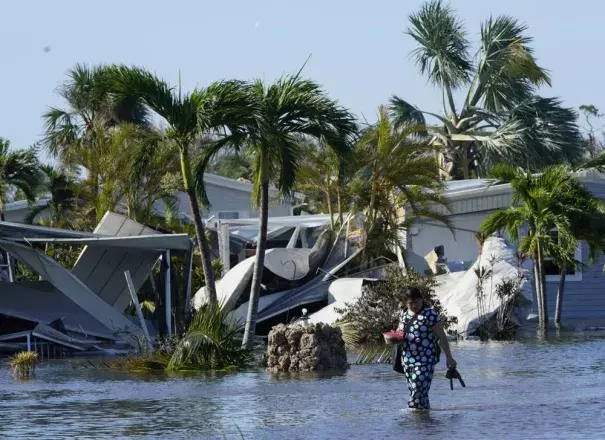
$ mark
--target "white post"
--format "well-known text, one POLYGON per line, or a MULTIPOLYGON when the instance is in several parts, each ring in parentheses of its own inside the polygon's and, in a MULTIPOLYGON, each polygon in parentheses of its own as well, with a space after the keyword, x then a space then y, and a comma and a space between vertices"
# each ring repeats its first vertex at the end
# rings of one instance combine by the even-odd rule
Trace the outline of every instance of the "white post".
POLYGON ((292 235, 286 247, 288 249, 292 249, 296 248, 296 245, 300 234, 301 228, 297 226, 294 230, 292 235))
POLYGON ((14 266, 11 258, 10 255, 9 256, 7 252, 7 265, 9 282, 13 283, 14 281, 14 266))
POLYGON ((166 262, 165 287, 165 302, 166 324, 169 337, 172 336, 172 316, 171 293, 171 261, 170 250, 166 250, 165 256, 166 262))
POLYGON ((219 246, 219 253, 221 261, 223 265, 223 276, 230 268, 230 252, 229 229, 229 223, 223 223, 219 221, 218 230, 217 230, 219 246))
POLYGON ((27 351, 30 352, 31 352, 31 336, 29 332, 27 335, 27 351))
POLYGON ((151 350, 153 347, 149 333, 143 316, 142 311, 134 286, 130 273, 127 269, 124 273, 129 291, 137 312, 138 318, 143 332, 146 339, 147 348, 151 350))

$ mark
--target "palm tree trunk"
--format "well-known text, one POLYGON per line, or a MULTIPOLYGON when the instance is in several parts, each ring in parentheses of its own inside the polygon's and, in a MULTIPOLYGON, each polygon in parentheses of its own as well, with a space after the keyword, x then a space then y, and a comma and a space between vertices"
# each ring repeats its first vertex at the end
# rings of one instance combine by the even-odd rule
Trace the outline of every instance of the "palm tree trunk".
POLYGON ((191 211, 194 218, 194 224, 199 248, 200 252, 206 287, 208 294, 209 302, 214 304, 218 302, 213 271, 211 263, 211 256, 209 247, 206 238, 198 201, 193 182, 192 174, 189 161, 187 155, 186 150, 181 150, 181 166, 185 188, 188 195, 191 211))
POLYGON ((329 187, 326 187, 324 190, 326 198, 327 205, 329 216, 330 214, 330 225, 332 230, 334 230, 334 224, 333 209, 330 191, 329 187))
POLYGON ((558 329, 561 325, 562 305, 567 268, 563 266, 560 273, 560 278, 557 295, 556 301, 555 320, 555 324, 558 329))
POLYGON ((463 143, 462 144, 462 165, 463 177, 465 180, 470 179, 469 165, 468 158, 468 147, 466 143, 467 142, 463 143))
POLYGON ((539 327, 541 330, 543 321, 542 306, 542 293, 540 277, 538 259, 539 261, 537 250, 534 254, 533 264, 534 280, 534 284, 537 303, 538 314, 539 320, 539 327))
POLYGON ((267 236, 268 218, 269 181, 261 183, 260 194, 260 228, 257 245, 255 265, 253 275, 247 316, 243 341, 243 345, 247 348, 252 348, 255 333, 261 284, 264 266, 267 236))
POLYGON ((344 223, 342 205, 342 189, 340 185, 340 181, 338 182, 337 191, 337 204, 338 214, 339 226, 342 227, 344 223))
POLYGON ((546 290, 543 263, 543 258, 541 246, 538 242, 537 250, 538 256, 538 267, 540 288, 541 300, 541 310, 543 318, 541 324, 541 330, 546 332, 548 328, 548 322, 547 299, 547 294, 546 290))

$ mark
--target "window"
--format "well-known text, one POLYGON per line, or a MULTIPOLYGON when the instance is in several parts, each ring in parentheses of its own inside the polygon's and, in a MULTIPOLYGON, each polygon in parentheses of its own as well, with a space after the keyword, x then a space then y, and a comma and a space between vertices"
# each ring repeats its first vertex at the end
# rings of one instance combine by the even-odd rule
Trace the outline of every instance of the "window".
POLYGON ((235 219, 239 219, 239 213, 237 212, 219 212, 218 215, 219 220, 235 219))
MULTIPOLYGON (((544 268, 546 279, 546 281, 559 281, 560 277, 560 269, 548 256, 544 256, 544 268)), ((582 281, 582 276, 581 272, 577 272, 574 268, 567 268, 566 281, 582 281)), ((579 261, 582 261, 581 249, 581 245, 580 243, 574 255, 574 258, 579 261)), ((550 232, 551 236, 556 243, 558 240, 558 231, 555 229, 550 232)))

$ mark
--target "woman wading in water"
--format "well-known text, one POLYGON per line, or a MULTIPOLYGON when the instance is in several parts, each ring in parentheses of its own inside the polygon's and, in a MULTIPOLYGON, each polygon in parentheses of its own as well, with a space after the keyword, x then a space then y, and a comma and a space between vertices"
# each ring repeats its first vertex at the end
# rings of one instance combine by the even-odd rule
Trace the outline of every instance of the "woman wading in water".
POLYGON ((456 362, 452 356, 445 332, 439 316, 435 309, 424 305, 420 289, 410 286, 404 293, 404 303, 407 310, 402 311, 398 330, 404 331, 404 337, 402 355, 402 363, 410 394, 408 406, 413 409, 430 409, 429 392, 433 376, 434 366, 439 362, 440 348, 445 352, 447 368, 456 367, 456 362))

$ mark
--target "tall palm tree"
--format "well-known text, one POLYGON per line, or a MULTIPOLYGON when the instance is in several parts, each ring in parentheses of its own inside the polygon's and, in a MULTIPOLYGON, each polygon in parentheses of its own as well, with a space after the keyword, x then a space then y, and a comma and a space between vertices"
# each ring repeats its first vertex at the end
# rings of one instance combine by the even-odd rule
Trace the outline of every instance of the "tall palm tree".
MULTIPOLYGON (((105 68, 104 80, 107 88, 121 100, 136 101, 141 100, 152 110, 166 120, 168 127, 166 134, 167 139, 175 144, 178 151, 184 187, 187 193, 193 218, 204 271, 205 280, 210 302, 216 302, 217 298, 213 271, 212 271, 210 250, 205 235, 198 194, 206 201, 202 180, 197 187, 192 170, 191 149, 202 134, 218 130, 226 130, 233 134, 237 133, 237 124, 251 113, 248 107, 250 101, 241 82, 237 81, 217 82, 202 90, 196 89, 190 93, 183 94, 180 89, 176 90, 163 80, 145 69, 118 65, 105 68)), ((142 146, 142 150, 138 156, 141 164, 134 169, 145 170, 144 164, 154 155, 158 147, 153 143, 148 143, 142 146)))
POLYGON ((450 206, 442 194, 444 185, 439 176, 439 169, 433 155, 434 149, 422 134, 417 125, 409 124, 396 128, 392 119, 384 107, 380 107, 376 124, 366 129, 356 147, 355 156, 360 168, 351 184, 356 210, 365 211, 367 219, 365 227, 367 243, 375 246, 378 254, 386 250, 400 249, 405 258, 404 246, 399 239, 400 233, 411 226, 416 219, 421 217, 434 219, 449 226, 450 222, 447 216, 450 206), (408 208, 408 215, 403 210, 408 208))
POLYGON ((441 0, 433 0, 424 4, 419 12, 409 15, 410 25, 407 32, 418 44, 412 54, 422 73, 427 75, 430 82, 442 91, 443 113, 421 111, 399 97, 393 97, 392 104, 401 119, 425 123, 425 114, 437 119, 437 125, 428 125, 427 129, 433 137, 433 142, 441 147, 440 158, 446 169, 445 177, 458 179, 485 174, 494 163, 503 163, 535 169, 558 163, 575 163, 584 155, 584 149, 574 110, 563 108, 559 99, 538 97, 536 93, 540 86, 551 85, 548 71, 538 65, 531 46, 532 38, 525 34, 528 28, 509 16, 491 17, 481 24, 479 50, 474 62, 469 52, 470 46, 463 23, 441 0), (466 88, 464 102, 456 104, 454 96, 466 88))
MULTIPOLYGON (((489 235, 504 229, 510 238, 519 244, 519 250, 530 257, 534 263, 534 279, 539 311, 539 326, 542 331, 546 331, 548 327, 547 297, 544 264, 544 257, 552 256, 556 262, 562 266, 562 281, 564 285, 566 268, 580 263, 574 261, 570 254, 573 246, 580 240, 585 240, 589 243, 591 260, 595 258, 603 247, 605 227, 599 225, 605 221, 603 204, 581 185, 565 166, 550 167, 537 175, 508 166, 497 166, 491 173, 500 182, 509 182, 512 189, 512 206, 506 210, 496 212, 485 219, 481 226, 481 232, 489 235), (560 238, 555 240, 551 232, 556 229, 560 238)), ((558 293, 562 304, 563 288, 558 293)))
MULTIPOLYGON (((12 190, 20 190, 25 196, 27 200, 31 202, 35 200, 36 191, 39 181, 37 151, 35 148, 16 150, 10 150, 10 142, 6 139, 0 137, 0 221, 5 221, 5 205, 12 190)), ((2 258, 5 264, 9 266, 9 278, 12 278, 12 270, 9 263, 9 258, 7 252, 2 252, 2 258)))
POLYGON ((319 85, 312 81, 303 79, 298 74, 293 76, 284 76, 269 86, 259 79, 247 88, 250 106, 254 108, 253 116, 239 129, 213 145, 199 164, 197 171, 198 180, 203 181, 203 172, 208 162, 226 145, 249 151, 253 158, 255 201, 260 213, 260 223, 257 244, 256 257, 243 342, 244 346, 251 347, 255 333, 261 282, 263 272, 267 237, 270 183, 274 182, 283 196, 288 197, 294 188, 301 160, 301 137, 322 140, 339 155, 349 154, 357 128, 353 115, 334 101, 329 98, 319 85))

